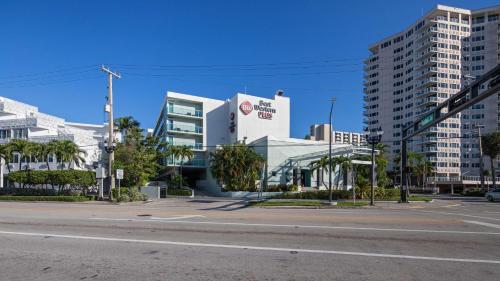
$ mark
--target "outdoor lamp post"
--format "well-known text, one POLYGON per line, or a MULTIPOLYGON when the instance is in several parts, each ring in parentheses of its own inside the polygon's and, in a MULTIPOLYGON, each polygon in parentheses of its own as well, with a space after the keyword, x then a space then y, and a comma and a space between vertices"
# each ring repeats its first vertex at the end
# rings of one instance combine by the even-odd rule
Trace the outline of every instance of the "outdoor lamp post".
POLYGON ((332 126, 332 122, 333 106, 336 100, 335 96, 334 98, 331 99, 331 103, 329 119, 329 155, 328 160, 329 158, 328 166, 329 166, 328 170, 329 174, 329 204, 332 204, 332 137, 333 133, 332 126))
POLYGON ((380 143, 382 138, 383 132, 380 128, 378 131, 374 132, 370 132, 366 137, 367 141, 371 146, 371 186, 370 205, 374 207, 374 194, 375 172, 375 148, 376 144, 380 143))

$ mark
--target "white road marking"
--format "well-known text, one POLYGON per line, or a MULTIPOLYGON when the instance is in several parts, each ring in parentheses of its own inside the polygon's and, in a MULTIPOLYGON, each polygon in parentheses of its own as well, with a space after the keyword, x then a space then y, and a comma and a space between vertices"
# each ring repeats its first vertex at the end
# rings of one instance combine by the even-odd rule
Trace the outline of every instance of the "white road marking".
POLYGON ((183 246, 200 247, 223 248, 228 249, 251 250, 269 251, 288 252, 292 252, 316 254, 347 255, 352 256, 377 257, 402 259, 435 261, 456 262, 473 263, 500 264, 500 260, 471 259, 465 258, 456 258, 440 257, 422 256, 402 255, 360 252, 341 251, 329 250, 304 249, 290 248, 265 247, 242 245, 213 244, 209 243, 183 242, 156 240, 130 239, 126 238, 101 237, 95 236, 68 235, 64 234, 38 233, 22 232, 0 231, 0 234, 9 235, 14 235, 61 238, 72 239, 105 241, 122 242, 151 244, 170 245, 183 246))
POLYGON ((419 212, 433 213, 440 214, 450 215, 461 216, 467 217, 484 219, 491 220, 500 221, 500 218, 495 218, 479 216, 466 214, 461 213, 443 212, 435 211, 431 211, 419 210, 419 212))
POLYGON ((464 220, 465 223, 475 224, 489 227, 500 229, 500 225, 483 222, 477 221, 472 221, 464 220))
POLYGON ((151 220, 179 220, 193 218, 197 218, 201 217, 202 218, 206 216, 198 215, 184 215, 186 216, 169 217, 150 217, 151 220))
POLYGON ((500 235, 500 232, 483 232, 463 231, 441 230, 406 229, 384 228, 356 227, 338 226, 305 225, 298 225, 276 224, 250 223, 221 222, 211 221, 178 221, 170 220, 166 221, 162 220, 133 219, 119 218, 102 218, 94 217, 89 219, 93 220, 114 221, 123 221, 146 222, 176 223, 181 224, 197 224, 220 225, 243 226, 273 227, 298 228, 311 228, 324 229, 347 230, 358 230, 377 231, 400 232, 436 233, 461 234, 488 235, 500 235))

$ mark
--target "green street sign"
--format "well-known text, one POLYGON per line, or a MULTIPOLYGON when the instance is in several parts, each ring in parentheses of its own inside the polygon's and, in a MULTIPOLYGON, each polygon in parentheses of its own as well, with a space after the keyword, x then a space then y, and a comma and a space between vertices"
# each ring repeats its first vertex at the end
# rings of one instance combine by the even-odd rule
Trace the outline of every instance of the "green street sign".
POLYGON ((425 126, 433 122, 434 120, 434 112, 432 112, 432 113, 423 118, 420 122, 419 125, 420 128, 425 126))

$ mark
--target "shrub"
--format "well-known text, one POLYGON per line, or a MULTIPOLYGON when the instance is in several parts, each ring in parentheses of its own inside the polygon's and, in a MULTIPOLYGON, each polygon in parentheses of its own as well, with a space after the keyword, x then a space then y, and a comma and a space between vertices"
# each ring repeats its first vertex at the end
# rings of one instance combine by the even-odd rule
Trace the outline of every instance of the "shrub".
POLYGON ((279 185, 268 185, 268 187, 264 190, 267 192, 295 192, 299 189, 297 185, 277 184, 279 185))
POLYGON ((466 196, 476 196, 483 197, 485 196, 485 192, 479 189, 472 189, 470 190, 466 190, 463 195, 466 196))
POLYGON ((167 195, 178 196, 191 196, 192 194, 191 190, 189 189, 170 188, 169 188, 167 190, 167 195))
POLYGON ((130 197, 126 194, 121 194, 119 198, 118 197, 118 202, 129 202, 131 201, 130 197))
MULTIPOLYGON (((138 188, 134 187, 121 187, 120 190, 120 196, 125 195, 128 197, 128 201, 143 201, 147 200, 147 196, 139 191, 138 188)), ((116 198, 118 197, 118 190, 116 187, 113 191, 113 197, 116 198)), ((118 201, 122 202, 119 197, 118 201)))
POLYGON ((88 188, 97 185, 95 177, 95 173, 91 171, 75 170, 26 170, 24 171, 17 171, 9 173, 7 177, 9 181, 24 186, 22 187, 29 186, 50 185, 53 187, 58 186, 64 190, 64 187, 68 186, 72 189, 80 189, 85 193, 88 188))
POLYGON ((90 200, 89 197, 83 196, 26 196, 6 195, 2 195, 4 196, 0 196, 0 201, 4 200, 5 201, 54 201, 75 202, 81 202, 90 200))

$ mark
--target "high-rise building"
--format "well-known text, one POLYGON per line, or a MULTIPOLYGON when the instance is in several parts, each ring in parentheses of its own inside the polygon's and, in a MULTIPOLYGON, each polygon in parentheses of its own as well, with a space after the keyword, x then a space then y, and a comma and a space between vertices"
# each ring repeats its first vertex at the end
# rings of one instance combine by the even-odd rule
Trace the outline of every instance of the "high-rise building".
POLYGON ((316 125, 311 125, 310 130, 310 135, 306 138, 310 140, 320 141, 324 141, 328 142, 329 138, 328 133, 331 132, 332 134, 332 143, 337 144, 349 144, 357 146, 366 146, 366 136, 360 133, 340 131, 330 131, 330 124, 314 124, 316 125))
MULTIPOLYGON (((445 100, 459 91, 476 77, 488 71, 500 62, 500 6, 476 10, 470 10, 438 5, 436 7, 402 31, 377 42, 369 47, 370 55, 365 61, 364 118, 367 130, 374 131, 381 129, 385 132, 382 141, 389 146, 389 152, 393 157, 401 152, 401 127, 424 115, 445 100)), ((450 118, 410 141, 408 145, 409 150, 424 154, 436 169, 436 177, 457 177, 463 175, 479 175, 479 149, 476 125, 480 124, 485 126, 482 132, 490 132, 499 129, 499 97, 493 96, 450 118)))

